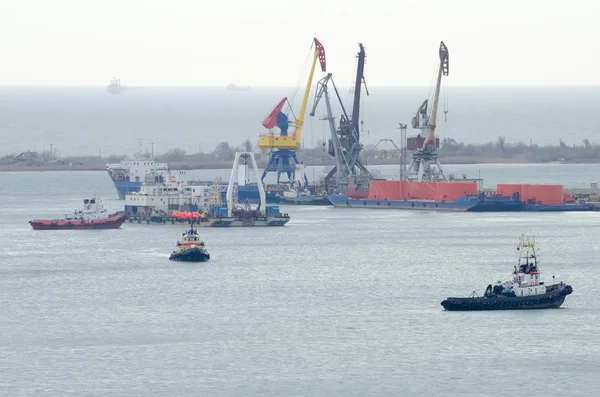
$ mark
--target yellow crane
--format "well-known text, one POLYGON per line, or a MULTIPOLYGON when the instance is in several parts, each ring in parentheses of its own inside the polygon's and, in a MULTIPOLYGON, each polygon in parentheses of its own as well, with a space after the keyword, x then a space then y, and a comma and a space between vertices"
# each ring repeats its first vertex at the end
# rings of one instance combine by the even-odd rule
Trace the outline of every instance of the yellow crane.
MULTIPOLYGON (((295 175, 296 165, 303 164, 297 159, 295 151, 301 147, 302 128, 312 84, 317 61, 319 61, 322 71, 326 72, 326 66, 325 49, 318 39, 314 37, 314 50, 312 63, 301 106, 300 111, 296 120, 289 122, 286 114, 282 112, 283 107, 288 101, 287 97, 283 98, 261 124, 269 130, 266 134, 262 134, 259 138, 258 146, 262 149, 271 149, 271 155, 268 163, 264 170, 261 180, 263 180, 268 172, 277 172, 277 184, 279 184, 281 173, 286 173, 290 181, 295 181, 295 175), (288 129, 290 125, 294 127, 292 133, 288 135, 288 129), (279 133, 276 132, 275 127, 279 127, 279 133)), ((305 174, 303 180, 307 183, 305 174)))

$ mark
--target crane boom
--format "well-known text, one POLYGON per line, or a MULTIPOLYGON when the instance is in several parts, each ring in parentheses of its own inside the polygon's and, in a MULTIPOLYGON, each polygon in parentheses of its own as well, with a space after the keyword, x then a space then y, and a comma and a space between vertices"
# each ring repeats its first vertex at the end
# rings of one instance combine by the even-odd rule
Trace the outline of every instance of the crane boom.
POLYGON ((293 133, 293 136, 297 143, 296 149, 300 147, 302 128, 313 79, 317 59, 320 61, 321 69, 324 73, 326 70, 326 66, 325 51, 323 45, 319 42, 317 38, 314 38, 315 48, 314 57, 306 87, 300 111, 298 118, 295 122, 295 129, 293 133))
POLYGON ((359 140, 359 130, 360 108, 361 86, 364 81, 364 70, 365 58, 366 56, 364 47, 362 43, 359 43, 359 52, 357 56, 358 60, 356 77, 354 89, 354 97, 352 113, 352 127, 356 132, 357 136, 357 140, 359 140))
POLYGON ((294 131, 290 136, 282 134, 276 137, 272 131, 267 134, 259 137, 259 148, 266 148, 294 150, 299 148, 301 143, 302 129, 307 105, 312 84, 317 61, 318 59, 322 71, 326 72, 326 59, 324 47, 317 38, 314 38, 314 42, 315 48, 311 67, 302 102, 300 111, 296 120, 291 123, 294 125, 294 131))
POLYGON ((427 114, 427 108, 428 102, 426 99, 421 105, 412 121, 412 127, 420 129, 421 133, 416 137, 407 139, 406 147, 411 150, 417 149, 412 155, 412 159, 406 170, 405 177, 407 180, 426 181, 437 181, 441 180, 450 181, 442 169, 436 150, 439 146, 439 140, 435 134, 437 114, 441 83, 442 75, 447 77, 449 69, 449 54, 446 45, 441 40, 439 50, 439 65, 432 109, 429 117, 427 114))
POLYGON ((429 120, 427 136, 423 144, 423 149, 432 147, 434 151, 436 146, 435 134, 436 122, 438 106, 442 75, 447 76, 449 72, 449 53, 447 48, 443 41, 441 41, 439 51, 440 64, 438 72, 436 87, 432 109, 432 112, 429 120))

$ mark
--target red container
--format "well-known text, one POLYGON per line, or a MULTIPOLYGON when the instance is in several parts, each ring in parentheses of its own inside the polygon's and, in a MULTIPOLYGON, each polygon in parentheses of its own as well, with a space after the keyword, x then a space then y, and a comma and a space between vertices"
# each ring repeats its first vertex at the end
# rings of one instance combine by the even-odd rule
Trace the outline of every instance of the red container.
POLYGON ((400 200, 400 189, 401 181, 384 181, 376 180, 370 182, 369 187, 369 193, 368 198, 371 200, 400 200))
POLYGON ((523 184, 498 184, 497 187, 497 192, 502 196, 507 196, 512 197, 514 193, 519 193, 520 196, 523 184))
POLYGON ((525 202, 532 200, 537 203, 540 202, 544 204, 560 204, 564 202, 564 185, 550 185, 532 184, 522 185, 521 200, 525 202))
POLYGON ((402 190, 407 190, 410 199, 423 200, 437 200, 437 183, 433 182, 409 182, 407 181, 405 185, 408 188, 402 190))
POLYGON ((412 182, 404 181, 402 186, 401 197, 406 199, 427 200, 444 201, 448 202, 455 201, 458 197, 468 195, 476 195, 478 192, 478 187, 477 182, 412 182))
POLYGON ((445 201, 449 202, 454 201, 459 197, 469 195, 473 196, 478 194, 478 185, 476 181, 470 182, 438 182, 437 201, 445 201))

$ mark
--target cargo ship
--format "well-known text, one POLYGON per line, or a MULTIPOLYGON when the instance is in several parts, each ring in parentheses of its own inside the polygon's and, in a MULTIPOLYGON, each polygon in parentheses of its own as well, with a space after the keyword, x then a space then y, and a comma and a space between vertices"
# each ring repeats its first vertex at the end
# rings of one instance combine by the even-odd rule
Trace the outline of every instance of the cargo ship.
MULTIPOLYGON (((355 188, 349 184, 346 190, 344 185, 329 195, 329 199, 335 207, 452 211, 483 212, 556 211, 595 211, 593 206, 582 201, 578 202, 564 191, 564 185, 521 184, 498 184, 494 191, 483 191, 483 179, 467 180, 465 175, 461 180, 445 174, 438 158, 439 139, 435 133, 438 107, 442 77, 449 75, 449 49, 442 40, 439 47, 439 63, 432 107, 428 112, 428 100, 423 101, 411 123, 413 128, 421 130, 418 136, 406 139, 402 145, 413 152, 412 159, 406 168, 401 167, 403 176, 398 180, 381 180, 371 179, 366 186, 355 188)), ((403 165, 406 158, 403 153, 403 165)))
MULTIPOLYGON (((118 198, 124 200, 128 192, 129 193, 139 192, 143 184, 156 184, 160 185, 167 182, 167 174, 169 170, 169 164, 157 163, 153 160, 137 156, 131 160, 124 160, 119 163, 107 164, 106 169, 117 191, 118 198)), ((237 183, 237 192, 238 198, 242 201, 248 201, 252 203, 258 203, 260 199, 259 190, 257 184, 241 184, 237 183)), ((277 193, 282 193, 285 188, 273 185, 266 185, 265 196, 267 203, 277 203, 277 193)), ((213 181, 194 181, 194 185, 202 185, 211 186, 213 181)), ((226 186, 224 184, 221 193, 225 201, 226 186)))
POLYGON ((127 192, 138 192, 143 183, 163 183, 165 179, 163 172, 169 170, 168 164, 160 164, 150 159, 145 158, 138 156, 130 160, 124 160, 119 163, 109 164, 106 165, 106 170, 116 189, 119 199, 125 199, 127 192))
POLYGON ((397 180, 375 180, 370 182, 367 197, 363 198, 350 197, 343 193, 333 194, 328 196, 334 207, 353 208, 404 209, 413 210, 446 211, 487 212, 557 211, 594 211, 595 207, 582 201, 577 202, 574 198, 564 192, 564 185, 520 184, 498 184, 495 191, 482 191, 477 181, 469 182, 458 181, 454 182, 437 182, 397 180))
POLYGON ((110 82, 110 83, 106 88, 106 89, 109 94, 116 95, 121 94, 125 89, 125 87, 121 86, 121 84, 120 79, 115 79, 113 78, 110 82))
POLYGON ((257 186, 259 197, 259 205, 256 209, 252 209, 249 200, 240 199, 238 190, 247 179, 247 165, 253 166, 258 181, 260 181, 253 152, 237 152, 235 158, 229 183, 225 186, 216 181, 210 185, 185 181, 183 170, 173 178, 169 176, 168 183, 158 184, 143 184, 140 192, 127 192, 125 200, 125 211, 130 222, 160 223, 188 221, 192 219, 197 220, 199 227, 254 226, 284 226, 290 219, 289 214, 281 212, 278 206, 266 206, 266 193, 263 185, 259 182, 257 186), (225 188, 225 199, 223 199, 223 188, 225 188))
POLYGON ((230 84, 226 86, 226 90, 229 91, 249 91, 251 87, 247 86, 238 86, 234 84, 230 84))

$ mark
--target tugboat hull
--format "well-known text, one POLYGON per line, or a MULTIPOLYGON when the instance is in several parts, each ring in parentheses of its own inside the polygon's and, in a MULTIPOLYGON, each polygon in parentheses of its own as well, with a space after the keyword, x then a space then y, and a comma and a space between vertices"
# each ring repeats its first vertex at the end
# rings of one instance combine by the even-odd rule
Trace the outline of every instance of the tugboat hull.
POLYGON ((204 262, 210 260, 210 254, 199 248, 192 248, 184 250, 179 252, 175 252, 170 255, 169 259, 174 261, 195 262, 204 262))
POLYGON ((29 223, 34 230, 61 230, 84 229, 117 229, 123 224, 126 218, 125 214, 123 212, 119 212, 105 219, 89 220, 72 219, 50 220, 42 220, 36 219, 29 222, 29 223))
POLYGON ((446 311, 471 311, 494 310, 513 310, 542 309, 559 308, 564 302, 566 296, 572 293, 573 289, 570 285, 562 284, 556 284, 547 287, 547 293, 539 295, 519 297, 496 296, 490 297, 478 297, 462 298, 450 297, 440 303, 446 311))

